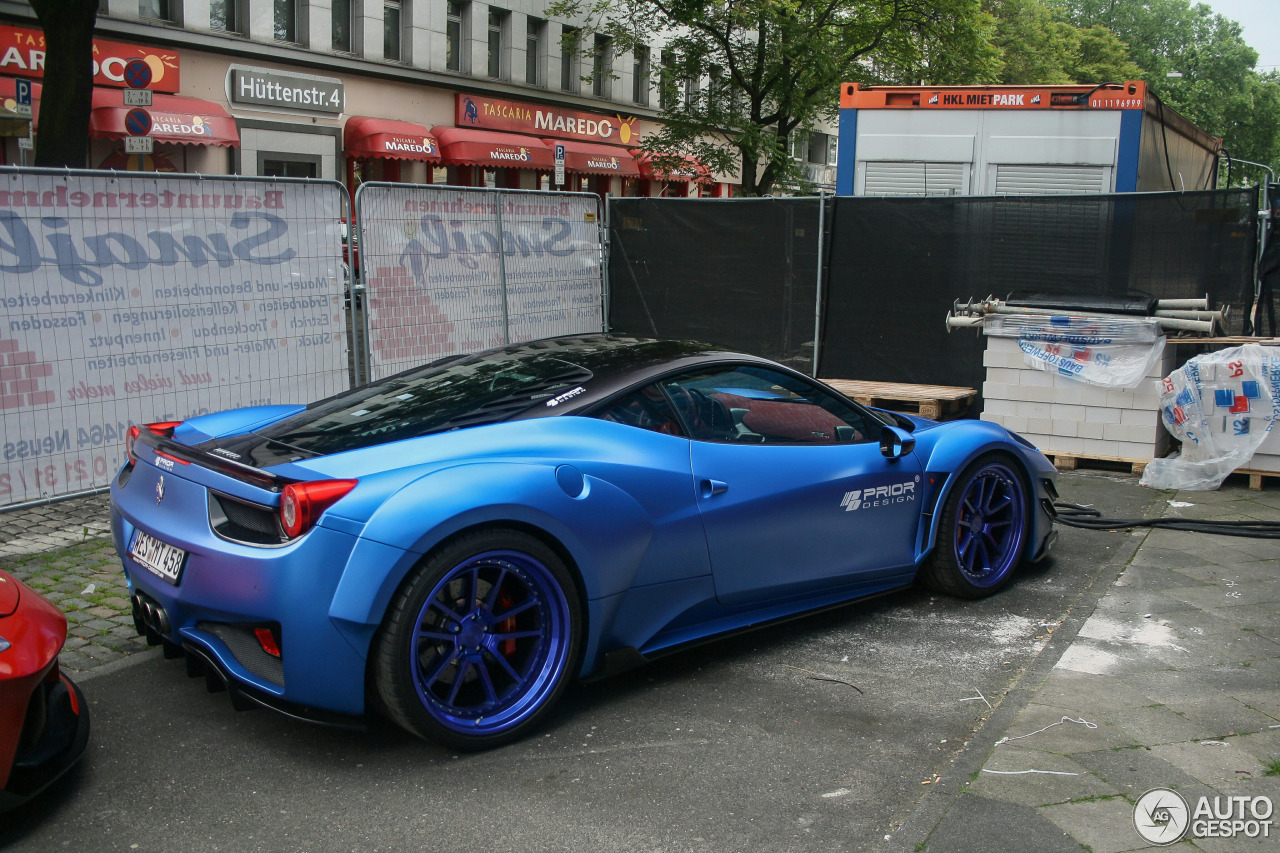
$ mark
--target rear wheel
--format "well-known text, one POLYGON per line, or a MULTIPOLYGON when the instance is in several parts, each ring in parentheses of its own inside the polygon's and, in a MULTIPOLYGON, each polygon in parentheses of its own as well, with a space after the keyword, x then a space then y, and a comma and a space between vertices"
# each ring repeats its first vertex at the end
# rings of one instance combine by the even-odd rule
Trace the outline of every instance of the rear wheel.
POLYGON ((560 557, 537 538, 518 530, 494 529, 463 535, 428 557, 408 579, 389 610, 375 642, 375 685, 381 705, 397 723, 419 736, 469 750, 489 748, 518 738, 541 722, 562 693, 578 661, 581 646, 579 600, 573 580, 560 557))
POLYGON ((945 504, 934 549, 921 569, 920 578, 926 585, 941 592, 966 598, 980 598, 993 594, 1008 584, 1026 549, 1030 502, 1028 489, 1016 463, 1004 454, 988 454, 976 460, 960 475, 945 504))

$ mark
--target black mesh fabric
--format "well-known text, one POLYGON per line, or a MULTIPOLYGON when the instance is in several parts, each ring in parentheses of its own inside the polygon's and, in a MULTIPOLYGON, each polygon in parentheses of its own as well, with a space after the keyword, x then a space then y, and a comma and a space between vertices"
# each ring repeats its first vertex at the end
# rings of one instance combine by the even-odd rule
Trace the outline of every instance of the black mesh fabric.
POLYGON ((651 198, 610 198, 609 320, 611 330, 620 333, 697 340, 772 358, 807 373, 812 371, 819 215, 817 198, 726 200, 651 198))
MULTIPOLYGON (((1017 292, 1085 298, 1134 299, 1208 297, 1231 308, 1227 332, 1238 335, 1252 300, 1258 200, 1254 189, 1089 196, 888 198, 840 197, 825 202, 823 253, 827 260, 819 373, 820 377, 981 387, 983 338, 971 331, 946 332, 945 317, 954 300, 1017 292)), ((701 340, 779 360, 806 372, 811 370, 820 206, 815 198, 727 200, 612 198, 610 202, 610 327, 620 333, 701 340)))
POLYGON ((1256 192, 1250 189, 1188 193, 1128 194, 1093 196, 896 198, 838 197, 835 205, 820 374, 829 378, 982 387, 984 339, 971 330, 947 332, 944 320, 953 300, 1007 295, 1016 291, 1096 297, 1188 298, 1208 295, 1213 303, 1231 305, 1227 333, 1239 334, 1252 298, 1252 270, 1256 249, 1256 192))

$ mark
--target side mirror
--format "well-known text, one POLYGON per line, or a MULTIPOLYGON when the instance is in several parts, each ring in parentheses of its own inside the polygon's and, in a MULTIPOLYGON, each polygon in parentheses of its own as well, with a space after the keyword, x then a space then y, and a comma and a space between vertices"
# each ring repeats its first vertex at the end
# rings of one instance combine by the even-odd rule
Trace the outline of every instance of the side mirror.
POLYGON ((886 425, 881 429, 880 444, 880 452, 888 459, 895 460, 904 456, 912 451, 916 443, 914 436, 907 431, 898 427, 886 425))

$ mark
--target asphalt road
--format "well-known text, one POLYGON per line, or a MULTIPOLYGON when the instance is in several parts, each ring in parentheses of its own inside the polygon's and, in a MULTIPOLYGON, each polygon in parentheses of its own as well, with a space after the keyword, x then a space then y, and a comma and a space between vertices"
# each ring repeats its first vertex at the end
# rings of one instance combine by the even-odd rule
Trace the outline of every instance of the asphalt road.
MULTIPOLYGON (((364 734, 318 728, 263 711, 235 713, 223 694, 208 695, 201 680, 186 679, 182 663, 148 654, 81 681, 92 708, 93 732, 86 759, 59 787, 21 812, 0 817, 0 846, 8 850, 270 851, 478 850, 493 851, 754 851, 875 849, 916 809, 965 744, 1035 659, 1066 615, 1089 610, 1130 558, 1138 536, 1063 529, 1052 559, 1024 569, 1011 589, 985 602, 962 602, 912 590, 695 649, 604 682, 574 686, 544 733, 482 755, 459 755, 381 724, 364 734)), ((1136 478, 1081 474, 1061 477, 1062 496, 1128 517, 1158 513, 1164 494, 1138 488, 1136 478)))

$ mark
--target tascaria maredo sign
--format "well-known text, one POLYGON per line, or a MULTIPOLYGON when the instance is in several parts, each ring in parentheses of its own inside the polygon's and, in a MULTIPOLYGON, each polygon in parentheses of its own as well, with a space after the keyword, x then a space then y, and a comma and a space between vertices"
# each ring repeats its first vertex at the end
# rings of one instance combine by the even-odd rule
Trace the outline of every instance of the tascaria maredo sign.
MULTIPOLYGON (((124 67, 131 58, 142 58, 152 70, 151 90, 163 93, 177 93, 180 87, 179 56, 177 51, 155 49, 94 38, 93 43, 93 58, 92 67, 94 85, 124 88, 124 67)), ((38 29, 0 25, 0 74, 40 79, 44 76, 46 46, 44 33, 38 29)))
POLYGON ((639 142, 635 126, 636 117, 608 116, 566 109, 468 94, 457 94, 456 99, 456 126, 518 132, 536 136, 562 138, 625 145, 639 142))

